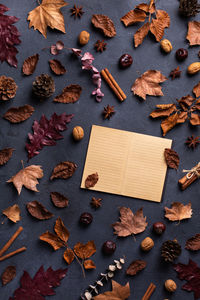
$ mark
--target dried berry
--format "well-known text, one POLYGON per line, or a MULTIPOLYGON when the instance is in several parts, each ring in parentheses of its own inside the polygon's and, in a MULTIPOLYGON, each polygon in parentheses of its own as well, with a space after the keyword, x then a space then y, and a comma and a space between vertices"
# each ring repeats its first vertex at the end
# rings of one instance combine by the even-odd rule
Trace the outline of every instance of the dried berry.
POLYGON ((166 229, 166 227, 164 223, 162 222, 157 222, 153 224, 153 229, 156 234, 161 235, 166 229))
POLYGON ((82 213, 79 220, 82 225, 87 226, 92 223, 93 219, 93 217, 90 213, 84 212, 86 213, 82 213))
POLYGON ((105 242, 104 243, 102 247, 102 250, 104 254, 109 255, 113 254, 115 252, 116 248, 116 243, 110 240, 109 240, 105 242))
POLYGON ((178 49, 176 52, 176 56, 177 60, 181 61, 185 60, 188 56, 188 51, 186 49, 182 48, 178 49))
POLYGON ((132 55, 127 54, 123 54, 120 58, 119 60, 119 64, 121 68, 125 68, 130 67, 133 62, 133 60, 131 56, 132 55))

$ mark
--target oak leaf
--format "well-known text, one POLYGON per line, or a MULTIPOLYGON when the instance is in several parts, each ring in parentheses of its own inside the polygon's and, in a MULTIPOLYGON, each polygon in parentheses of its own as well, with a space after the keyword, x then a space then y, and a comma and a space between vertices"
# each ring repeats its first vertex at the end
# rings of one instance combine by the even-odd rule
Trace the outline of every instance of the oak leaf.
POLYGON ((14 149, 12 148, 5 148, 1 150, 0 151, 0 166, 4 165, 5 164, 9 161, 12 156, 14 149))
POLYGON ((84 244, 80 242, 77 243, 74 247, 74 251, 76 255, 80 258, 84 260, 87 259, 93 255, 96 251, 96 247, 94 241, 89 241, 85 244, 84 244))
POLYGON ((196 234, 196 235, 187 240, 185 247, 185 249, 189 250, 194 251, 200 250, 200 234, 196 234))
POLYGON ((33 55, 24 60, 22 68, 23 74, 28 76, 34 73, 35 70, 38 62, 39 60, 39 54, 34 54, 36 55, 33 55))
POLYGON ((91 21, 93 25, 97 28, 101 29, 106 37, 114 37, 116 34, 115 26, 113 22, 108 16, 100 14, 94 14, 91 21))
POLYGON ((116 234, 120 237, 126 237, 130 235, 137 234, 143 232, 148 224, 146 221, 146 216, 145 218, 143 214, 143 210, 141 207, 134 215, 130 208, 122 207, 120 209, 120 222, 117 222, 112 225, 115 231, 114 230, 114 234, 116 234))
POLYGON ((124 286, 120 285, 120 284, 113 280, 112 281, 112 291, 108 291, 98 295, 94 297, 94 300, 126 300, 130 295, 130 287, 129 282, 124 286))
POLYGON ((67 198, 63 195, 57 192, 51 192, 51 199, 53 203, 56 207, 62 208, 67 207, 69 202, 68 198, 67 198))
POLYGON ((98 173, 97 172, 89 175, 88 175, 85 181, 85 186, 86 188, 90 188, 95 186, 99 179, 98 173))
POLYGON ((151 33, 155 36, 156 40, 156 41, 160 42, 164 34, 164 29, 170 26, 170 18, 167 12, 166 12, 162 10, 156 10, 156 19, 152 19, 151 26, 150 24, 150 29, 151 33))
POLYGON ((8 266, 4 271, 1 276, 2 284, 5 285, 12 281, 16 276, 16 267, 14 266, 8 266))
POLYGON ((39 184, 38 180, 36 179, 39 179, 43 177, 43 171, 40 165, 31 165, 21 170, 15 175, 10 178, 7 182, 9 183, 12 182, 17 189, 19 196, 24 185, 27 189, 29 189, 33 191, 38 192, 36 185, 39 184))
POLYGON ((67 86, 63 89, 62 93, 54 98, 54 102, 67 103, 75 103, 80 97, 82 90, 81 86, 77 84, 74 84, 67 86))
POLYGON ((69 264, 71 264, 73 261, 75 257, 73 250, 69 248, 67 248, 64 253, 63 256, 64 260, 69 264))
POLYGON ((52 180, 56 178, 67 179, 71 177, 74 173, 77 167, 78 166, 74 163, 69 161, 65 161, 56 165, 56 166, 53 170, 52 174, 50 178, 50 180, 52 180))
POLYGON ((165 207, 165 217, 171 221, 180 221, 184 219, 187 219, 192 217, 192 214, 191 203, 185 205, 179 202, 174 202, 173 204, 172 202, 172 207, 170 208, 165 207))
POLYGON ((65 68, 61 63, 59 60, 53 59, 51 60, 49 60, 49 64, 52 71, 57 75, 62 75, 66 73, 66 69, 65 68))
POLYGON ((9 219, 13 222, 15 223, 19 221, 20 221, 21 218, 20 213, 20 209, 18 205, 16 204, 14 205, 9 207, 2 211, 3 214, 9 219))
POLYGON ((56 220, 56 222, 54 228, 54 230, 59 238, 64 242, 66 243, 68 241, 69 237, 70 234, 68 230, 65 226, 63 222, 60 217, 56 220))
POLYGON ((174 169, 178 169, 179 163, 180 161, 179 156, 177 152, 169 148, 165 148, 164 153, 165 160, 167 164, 167 166, 174 169))
POLYGON ((46 209, 40 202, 36 201, 31 201, 26 204, 27 209, 30 214, 37 219, 41 220, 45 220, 49 219, 53 217, 53 214, 46 209))
POLYGON ((197 98, 200 96, 200 82, 198 82, 198 84, 194 86, 193 91, 193 92, 197 98))
POLYGON ((145 261, 141 260, 136 260, 132 262, 129 266, 126 271, 126 274, 129 275, 133 276, 137 274, 139 272, 145 268, 146 268, 147 263, 145 261))
POLYGON ((12 123, 19 123, 24 121, 31 117, 31 116, 35 110, 33 109, 35 108, 30 105, 23 105, 25 106, 17 107, 13 107, 8 110, 4 115, 3 117, 7 120, 12 123))
POLYGON ((150 27, 150 23, 148 22, 146 23, 141 27, 138 29, 134 35, 134 41, 135 47, 137 47, 142 43, 144 39, 147 35, 149 31, 150 27))
POLYGON ((189 41, 190 45, 191 46, 196 45, 200 45, 200 22, 196 21, 190 21, 188 24, 188 30, 186 38, 189 41))
POLYGON ((55 234, 52 233, 48 231, 40 235, 39 239, 48 243, 48 244, 52 246, 55 251, 59 249, 64 246, 64 242, 55 234))
MULTIPOLYGON (((138 22, 144 22, 146 18, 146 14, 145 11, 141 10, 136 7, 136 8, 130 11, 120 19, 124 24, 126 27, 134 24, 138 22)), ((148 5, 147 6, 148 8, 148 5)))
POLYGON ((145 100, 146 100, 146 95, 157 96, 163 96, 163 93, 159 84, 167 80, 167 79, 160 71, 154 70, 148 70, 140 77, 136 79, 131 89, 132 92, 133 90, 134 95, 137 95, 145 100))
POLYGON ((37 7, 29 13, 27 20, 30 21, 29 28, 34 27, 34 30, 38 30, 46 39, 47 36, 47 29, 48 25, 51 29, 56 29, 66 34, 63 14, 62 14, 60 9, 68 4, 63 0, 42 0, 42 3, 37 7))

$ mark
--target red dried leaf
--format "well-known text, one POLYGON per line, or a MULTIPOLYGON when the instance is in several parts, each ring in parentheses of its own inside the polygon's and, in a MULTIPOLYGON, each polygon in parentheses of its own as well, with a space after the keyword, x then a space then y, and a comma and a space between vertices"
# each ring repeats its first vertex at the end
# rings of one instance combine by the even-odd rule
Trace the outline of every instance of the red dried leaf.
POLYGON ((68 198, 67 198, 63 195, 57 192, 51 192, 51 199, 53 203, 56 207, 62 208, 67 207, 69 202, 68 198))
POLYGON ((66 73, 66 69, 65 68, 61 63, 59 60, 53 59, 51 60, 49 60, 49 64, 52 71, 57 75, 62 75, 66 73))
POLYGON ((66 124, 71 122, 71 118, 72 119, 74 115, 73 114, 69 115, 66 115, 66 113, 60 114, 62 115, 56 115, 58 114, 54 113, 49 120, 43 114, 39 122, 38 121, 34 121, 33 128, 33 135, 29 133, 28 135, 29 139, 30 142, 26 144, 26 148, 28 152, 28 158, 30 159, 36 155, 38 155, 40 150, 45 146, 51 146, 56 145, 56 140, 64 138, 63 137, 60 133, 60 131, 63 131, 67 129, 67 128, 66 124))
POLYGON ((29 75, 33 74, 36 68, 37 64, 39 60, 39 54, 34 54, 36 55, 31 56, 24 60, 24 61, 23 65, 22 70, 24 74, 25 75, 29 75))
POLYGON ((49 219, 53 217, 53 214, 46 209, 40 202, 36 201, 30 201, 32 202, 27 203, 26 207, 27 207, 28 212, 34 217, 37 219, 41 220, 45 220, 49 219))
POLYGON ((136 260, 132 262, 129 266, 126 271, 126 274, 129 275, 133 276, 137 274, 139 272, 145 268, 146 268, 147 263, 145 261, 141 260, 136 260))
POLYGON ((57 165, 56 166, 54 169, 50 178, 52 180, 56 178, 68 179, 69 178, 73 175, 77 167, 77 165, 75 163, 67 161, 63 162, 62 162, 57 165))
POLYGON ((97 28, 101 29, 103 32, 105 36, 110 37, 114 37, 116 34, 116 32, 114 24, 112 20, 107 16, 99 14, 94 14, 91 21, 93 25, 97 28))
POLYGON ((10 297, 10 299, 8 300, 20 300, 24 299, 35 300, 45 300, 44 296, 56 295, 55 294, 55 292, 53 288, 54 288, 60 285, 61 280, 66 276, 67 269, 59 269, 54 271, 50 266, 45 272, 43 267, 42 265, 35 275, 33 279, 30 276, 28 272, 24 271, 24 273, 20 280, 21 285, 20 288, 16 289, 14 293, 14 297, 10 297))
POLYGON ((17 55, 18 51, 15 46, 15 45, 19 45, 21 42, 19 38, 20 34, 16 26, 12 24, 16 23, 19 19, 14 16, 8 16, 3 14, 9 10, 10 9, 5 6, 6 5, 0 4, 0 29, 1 27, 0 34, 0 60, 1 62, 6 61, 12 66, 17 67, 18 62, 16 58, 16 53, 17 55))
POLYGON ((7 120, 12 123, 19 123, 24 121, 31 117, 31 116, 35 110, 33 109, 35 108, 30 105, 23 105, 25 106, 17 107, 13 107, 8 110, 4 115, 3 117, 7 120))
POLYGON ((187 240, 185 248, 188 250, 195 251, 200 250, 200 234, 197 234, 191 238, 187 240))
POLYGON ((2 284, 5 285, 12 281, 15 278, 16 274, 16 267, 14 266, 8 266, 4 271, 1 276, 2 284))
POLYGON ((81 86, 77 84, 71 84, 73 85, 66 86, 63 90, 61 94, 54 98, 54 102, 67 103, 75 103, 80 97, 82 90, 81 86))
POLYGON ((98 172, 94 173, 90 175, 89 174, 85 181, 85 186, 86 188, 90 188, 95 186, 99 179, 98 173, 96 173, 98 172))
POLYGON ((1 150, 0 151, 0 165, 4 165, 5 164, 9 161, 12 156, 14 149, 12 148, 6 148, 1 150))
POLYGON ((180 161, 179 156, 177 152, 169 148, 166 148, 164 152, 165 161, 166 161, 168 167, 175 169, 178 169, 179 163, 180 161))

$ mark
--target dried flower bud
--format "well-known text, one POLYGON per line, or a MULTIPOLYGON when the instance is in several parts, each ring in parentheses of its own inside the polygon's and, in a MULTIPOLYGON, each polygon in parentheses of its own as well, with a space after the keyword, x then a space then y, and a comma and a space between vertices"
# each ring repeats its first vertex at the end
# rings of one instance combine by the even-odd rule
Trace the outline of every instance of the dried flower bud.
POLYGON ((165 39, 163 39, 162 41, 161 39, 160 45, 162 50, 166 53, 170 53, 171 52, 173 47, 172 46, 171 42, 169 40, 165 39))

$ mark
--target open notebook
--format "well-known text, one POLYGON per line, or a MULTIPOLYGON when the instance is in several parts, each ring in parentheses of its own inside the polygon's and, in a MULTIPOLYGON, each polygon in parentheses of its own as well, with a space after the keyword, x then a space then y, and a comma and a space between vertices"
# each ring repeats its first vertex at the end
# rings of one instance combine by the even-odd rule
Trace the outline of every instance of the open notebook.
POLYGON ((87 176, 93 173, 98 173, 99 179, 96 185, 91 190, 99 191, 121 195, 153 201, 157 202, 161 202, 163 188, 166 174, 167 166, 164 157, 164 148, 171 148, 172 140, 132 132, 109 128, 93 125, 92 127, 85 165, 82 178, 81 188, 85 188, 85 180, 87 176))

